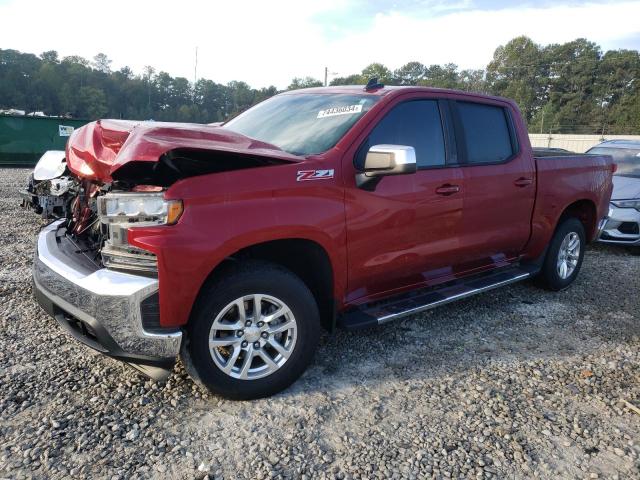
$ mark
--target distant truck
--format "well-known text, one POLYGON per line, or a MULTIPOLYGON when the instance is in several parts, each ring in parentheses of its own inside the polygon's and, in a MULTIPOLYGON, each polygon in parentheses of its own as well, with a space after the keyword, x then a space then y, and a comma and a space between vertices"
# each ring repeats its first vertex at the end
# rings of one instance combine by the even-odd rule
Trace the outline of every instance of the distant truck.
POLYGON ((587 243, 596 239, 608 211, 614 166, 610 156, 533 156, 525 125, 513 100, 423 87, 385 87, 372 81, 367 87, 332 87, 285 92, 261 103, 221 126, 102 120, 76 130, 67 144, 66 163, 77 184, 69 215, 47 226, 39 234, 33 272, 35 294, 41 306, 78 340, 99 351, 129 363, 156 379, 166 378, 180 352, 190 374, 214 392, 230 398, 249 399, 272 395, 294 382, 311 362, 322 329, 357 328, 377 325, 497 287, 534 277, 550 290, 565 290, 578 276, 587 243))

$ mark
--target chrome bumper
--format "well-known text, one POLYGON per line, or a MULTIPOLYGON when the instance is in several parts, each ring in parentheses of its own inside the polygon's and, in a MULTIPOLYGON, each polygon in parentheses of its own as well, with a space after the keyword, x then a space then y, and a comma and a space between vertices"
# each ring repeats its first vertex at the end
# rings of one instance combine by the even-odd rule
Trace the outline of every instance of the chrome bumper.
POLYGON ((598 235, 598 241, 605 243, 633 246, 640 246, 640 212, 633 208, 621 208, 611 205, 609 211, 606 221, 598 235))
POLYGON ((149 305, 148 299, 157 298, 159 280, 110 270, 89 268, 76 252, 75 257, 60 246, 64 236, 63 221, 57 221, 44 228, 39 235, 33 270, 34 293, 40 305, 58 321, 70 334, 83 343, 101 352, 129 363, 155 378, 164 377, 157 369, 171 369, 180 350, 182 332, 178 330, 149 332, 143 326, 143 304, 149 305))

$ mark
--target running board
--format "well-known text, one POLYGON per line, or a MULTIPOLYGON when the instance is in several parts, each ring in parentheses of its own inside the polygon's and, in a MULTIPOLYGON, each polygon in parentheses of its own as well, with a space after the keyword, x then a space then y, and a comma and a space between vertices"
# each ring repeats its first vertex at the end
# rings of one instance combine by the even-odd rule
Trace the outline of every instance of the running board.
POLYGON ((526 279, 536 274, 538 267, 528 266, 508 267, 495 271, 476 275, 439 286, 421 289, 384 300, 363 305, 342 315, 339 320, 338 325, 348 330, 353 330, 386 323, 400 318, 418 313, 458 300, 526 279))

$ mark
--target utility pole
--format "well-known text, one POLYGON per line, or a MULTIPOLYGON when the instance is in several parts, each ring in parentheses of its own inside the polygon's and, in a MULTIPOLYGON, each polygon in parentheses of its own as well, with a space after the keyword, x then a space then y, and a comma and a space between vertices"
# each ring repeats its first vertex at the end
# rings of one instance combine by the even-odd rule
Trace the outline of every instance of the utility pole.
POLYGON ((327 87, 328 85, 328 67, 325 66, 324 75, 324 86, 327 87))
POLYGON ((197 81, 197 73, 198 55, 198 48, 196 45, 195 52, 195 57, 194 76, 194 88, 197 81))

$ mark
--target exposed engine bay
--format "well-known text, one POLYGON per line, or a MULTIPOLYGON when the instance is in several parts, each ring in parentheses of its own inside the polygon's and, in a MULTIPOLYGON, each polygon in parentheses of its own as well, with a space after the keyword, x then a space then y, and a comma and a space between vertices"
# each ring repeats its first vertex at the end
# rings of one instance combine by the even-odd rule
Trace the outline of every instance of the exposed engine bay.
POLYGON ((29 179, 26 189, 19 191, 23 199, 22 206, 33 210, 45 219, 67 218, 70 212, 71 202, 79 192, 79 183, 67 168, 65 158, 65 151, 48 151, 41 157, 29 179))
POLYGON ((75 254, 81 254, 97 268, 107 268, 145 275, 157 275, 157 259, 154 253, 128 243, 128 232, 131 227, 154 225, 170 225, 177 222, 183 211, 183 200, 168 200, 164 198, 165 191, 173 184, 185 178, 242 169, 264 167, 299 161, 300 159, 275 147, 215 126, 191 125, 186 130, 184 125, 155 122, 136 122, 113 120, 102 120, 85 125, 74 132, 68 142, 66 151, 50 151, 45 153, 37 164, 25 190, 21 191, 24 207, 31 208, 45 219, 62 220, 59 231, 73 248, 75 254), (180 138, 180 145, 175 144, 176 138, 180 138))

